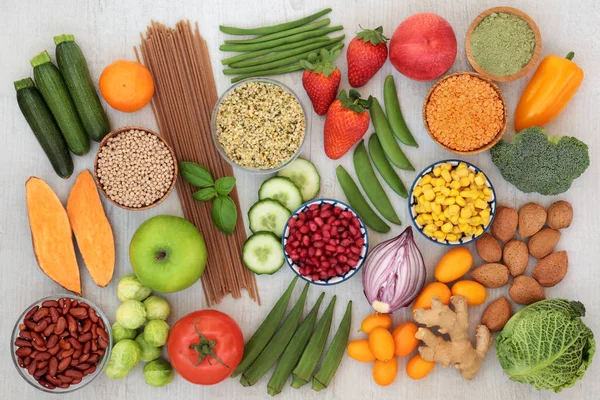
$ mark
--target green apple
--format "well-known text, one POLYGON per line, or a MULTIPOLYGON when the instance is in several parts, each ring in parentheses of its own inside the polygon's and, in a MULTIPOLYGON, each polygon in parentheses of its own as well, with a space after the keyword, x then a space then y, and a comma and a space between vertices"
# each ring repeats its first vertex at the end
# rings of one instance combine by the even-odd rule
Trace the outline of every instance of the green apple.
POLYGON ((184 218, 167 215, 159 215, 147 220, 137 229, 130 243, 129 254, 132 267, 139 280, 147 287, 158 292, 176 292, 187 288, 192 285, 202 276, 207 260, 207 249, 202 235, 194 225, 184 218))

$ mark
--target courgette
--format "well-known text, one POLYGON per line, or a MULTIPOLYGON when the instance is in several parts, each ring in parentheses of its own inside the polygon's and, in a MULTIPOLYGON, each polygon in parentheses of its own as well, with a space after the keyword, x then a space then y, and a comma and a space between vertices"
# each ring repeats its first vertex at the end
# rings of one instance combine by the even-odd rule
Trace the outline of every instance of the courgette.
POLYGON ((101 104, 99 97, 90 75, 86 60, 79 46, 74 41, 74 36, 70 34, 65 34, 54 37, 54 41, 56 45, 56 58, 59 70, 65 82, 81 121, 88 136, 93 140, 98 142, 102 140, 104 136, 110 132, 110 127, 108 119, 101 104))
POLYGON ((62 178, 67 179, 72 175, 74 167, 67 145, 52 115, 41 94, 30 77, 14 82, 14 83, 19 107, 55 171, 62 178))
POLYGON ((51 61, 47 51, 46 50, 34 57, 30 62, 33 68, 35 82, 54 117, 69 148, 75 155, 85 155, 89 150, 89 139, 86 134, 64 80, 58 69, 51 61))

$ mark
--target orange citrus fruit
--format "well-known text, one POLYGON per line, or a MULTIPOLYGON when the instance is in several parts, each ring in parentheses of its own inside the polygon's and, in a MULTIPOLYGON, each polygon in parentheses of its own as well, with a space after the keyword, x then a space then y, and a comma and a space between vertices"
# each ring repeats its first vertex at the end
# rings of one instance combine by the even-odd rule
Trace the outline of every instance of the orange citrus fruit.
POLYGON ((99 80, 99 85, 100 91, 103 97, 110 106, 122 112, 134 112, 139 110, 146 106, 150 101, 154 92, 154 83, 150 71, 144 66, 138 62, 125 60, 118 60, 107 66, 102 73, 99 80))

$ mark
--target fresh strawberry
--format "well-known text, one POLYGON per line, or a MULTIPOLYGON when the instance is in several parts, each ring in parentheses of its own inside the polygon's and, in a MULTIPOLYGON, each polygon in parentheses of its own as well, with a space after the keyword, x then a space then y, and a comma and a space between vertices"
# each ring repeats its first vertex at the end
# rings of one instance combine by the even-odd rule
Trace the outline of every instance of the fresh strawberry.
POLYGON ((368 100, 361 99, 357 90, 351 89, 349 98, 344 89, 340 94, 337 100, 332 103, 327 113, 324 129, 324 146, 326 155, 332 159, 338 159, 351 149, 364 135, 367 131, 370 123, 370 118, 369 113, 365 111, 370 107, 372 100, 370 96, 368 100))
POLYGON ((348 78, 349 82, 352 87, 360 87, 366 84, 377 72, 384 64, 388 55, 387 42, 388 38, 383 35, 383 29, 381 26, 373 30, 364 30, 358 33, 351 41, 347 50, 348 78))
POLYGON ((335 100, 341 79, 341 75, 340 71, 333 63, 340 53, 339 49, 330 52, 325 49, 323 49, 318 57, 315 53, 310 54, 307 60, 300 61, 301 66, 305 69, 303 73, 302 80, 303 85, 313 105, 315 112, 319 115, 325 115, 331 103, 335 100))

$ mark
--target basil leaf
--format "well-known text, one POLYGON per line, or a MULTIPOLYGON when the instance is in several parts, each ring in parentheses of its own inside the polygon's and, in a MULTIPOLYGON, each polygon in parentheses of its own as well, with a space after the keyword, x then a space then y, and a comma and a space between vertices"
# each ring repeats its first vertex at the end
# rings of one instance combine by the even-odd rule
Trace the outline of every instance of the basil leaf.
POLYGON ((213 178, 211 174, 207 169, 200 165, 196 163, 192 162, 181 162, 179 165, 182 177, 188 182, 192 185, 201 188, 206 187, 213 186, 214 182, 213 178))
POLYGON ((216 189, 212 187, 208 187, 199 190, 194 193, 193 193, 192 197, 196 200, 201 201, 208 201, 212 199, 216 196, 217 196, 217 190, 214 190, 216 189))
POLYGON ((237 220, 237 211, 234 201, 228 196, 218 195, 213 203, 211 212, 213 221, 219 230, 228 235, 232 233, 235 227, 237 220))
POLYGON ((233 177, 223 177, 218 179, 215 183, 215 188, 219 195, 224 195, 224 196, 229 194, 233 189, 236 182, 236 179, 233 177))

